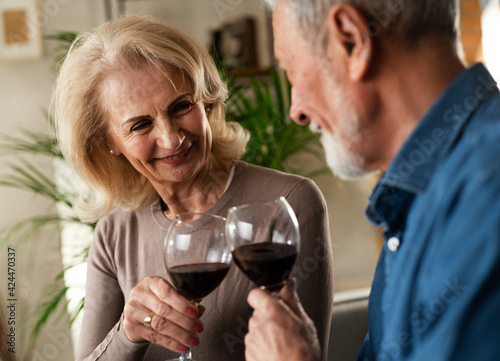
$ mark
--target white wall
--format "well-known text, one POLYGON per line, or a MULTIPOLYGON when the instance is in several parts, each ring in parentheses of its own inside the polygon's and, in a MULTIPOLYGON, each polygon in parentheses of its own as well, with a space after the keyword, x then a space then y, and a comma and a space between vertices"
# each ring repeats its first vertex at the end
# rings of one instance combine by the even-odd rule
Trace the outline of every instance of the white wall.
MULTIPOLYGON (((32 346, 25 340, 26 320, 41 295, 42 289, 51 282, 56 274, 61 271, 61 260, 58 233, 38 234, 28 245, 12 245, 16 252, 16 356, 18 360, 73 360, 73 346, 71 337, 65 321, 68 317, 63 317, 61 322, 53 323, 44 331, 36 344, 32 346)), ((52 43, 47 41, 44 45, 45 56, 40 60, 21 61, 8 63, 0 63, 0 134, 19 135, 18 131, 23 127, 36 132, 48 132, 48 127, 42 109, 48 107, 53 84, 52 63, 52 43)), ((105 18, 101 1, 61 0, 41 0, 41 18, 44 33, 52 33, 58 30, 84 30, 99 24, 105 18)), ((0 230, 28 217, 54 212, 51 203, 28 192, 18 191, 8 188, 0 187, 0 230)), ((7 248, 2 245, 0 249, 0 290, 2 294, 2 303, 7 303, 7 248)), ((45 159, 36 158, 31 160, 52 177, 52 164, 45 159)), ((17 162, 17 157, 1 155, 0 160, 0 172, 4 175, 7 162, 17 162)))
POLYGON ((137 14, 148 14, 153 15, 175 26, 189 35, 201 44, 209 45, 210 37, 210 31, 222 24, 241 18, 243 16, 251 16, 255 19, 257 29, 259 29, 257 41, 260 46, 258 50, 258 55, 261 65, 270 65, 270 52, 267 34, 266 13, 264 9, 261 5, 261 0, 218 0, 214 1, 198 0, 183 1, 181 0, 170 0, 167 5, 165 2, 154 0, 143 0, 141 1, 131 1, 127 3, 125 8, 126 12, 137 14))
MULTIPOLYGON (((343 183, 332 177, 323 176, 316 180, 326 197, 330 211, 332 237, 336 267, 337 290, 368 286, 376 259, 373 230, 364 219, 363 214, 372 180, 362 180, 351 183, 343 183)), ((54 43, 50 41, 44 43, 45 55, 41 60, 0 64, 0 133, 14 135, 22 127, 41 132, 47 132, 48 128, 41 109, 48 106, 53 82, 53 75, 51 71, 54 43)), ((216 1, 196 0, 145 0, 127 2, 127 12, 151 14, 170 22, 202 43, 207 44, 209 31, 224 22, 249 14, 255 16, 258 29, 259 56, 262 65, 268 65, 270 57, 265 14, 259 0, 220 0, 216 1)), ((41 289, 50 282, 61 267, 61 259, 58 234, 38 235, 35 242, 30 242, 28 246, 15 245, 17 264, 16 270, 18 298, 17 321, 25 319, 28 314, 27 308, 34 305, 40 295, 41 289)), ((104 5, 102 0, 40 0, 44 33, 50 34, 60 30, 80 31, 87 30, 103 22, 105 18, 104 5)), ((32 349, 23 341, 19 330, 16 342, 18 360, 55 360, 64 361, 73 359, 73 347, 69 331, 64 322, 59 322, 44 331, 38 343, 32 349)), ((0 230, 24 218, 53 211, 50 203, 42 199, 33 197, 31 193, 0 187, 0 230)), ((17 158, 10 156, 0 156, 0 173, 5 172, 6 162, 16 162, 17 158)), ((6 270, 7 250, 3 245, 0 249, 0 269, 6 270)), ((53 171, 50 163, 43 159, 34 159, 51 177, 53 171)), ((6 275, 0 278, 0 288, 5 303, 6 275)))
POLYGON ((484 59, 494 79, 500 84, 500 48, 498 45, 500 30, 500 2, 497 0, 489 0, 482 3, 486 3, 483 9, 482 22, 483 46, 483 53, 484 59))

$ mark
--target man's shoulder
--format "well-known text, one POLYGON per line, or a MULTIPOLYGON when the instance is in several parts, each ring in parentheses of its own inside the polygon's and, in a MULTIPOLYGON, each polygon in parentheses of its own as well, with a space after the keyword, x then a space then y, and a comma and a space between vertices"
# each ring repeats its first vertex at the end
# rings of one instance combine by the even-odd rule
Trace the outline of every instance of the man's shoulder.
MULTIPOLYGON (((498 174, 500 170, 500 98, 494 105, 498 112, 492 112, 491 109, 479 110, 477 115, 474 116, 469 126, 464 131, 462 139, 457 145, 450 155, 450 165, 454 171, 455 177, 461 176, 470 180, 484 180, 494 174, 498 174)), ((500 177, 496 180, 500 183, 500 177)))
POLYGON ((447 207, 450 214, 455 212, 464 202, 469 203, 466 207, 470 212, 488 207, 488 202, 496 202, 500 189, 500 112, 498 116, 484 117, 476 116, 465 130, 454 146, 438 167, 426 191, 423 196, 438 208, 447 207))

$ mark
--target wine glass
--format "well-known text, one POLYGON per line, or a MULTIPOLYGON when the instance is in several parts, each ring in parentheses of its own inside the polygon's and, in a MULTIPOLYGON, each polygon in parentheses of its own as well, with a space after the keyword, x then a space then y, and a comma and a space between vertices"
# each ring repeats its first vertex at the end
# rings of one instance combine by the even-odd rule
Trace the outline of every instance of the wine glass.
POLYGON ((284 196, 267 202, 242 205, 229 209, 227 216, 227 228, 226 235, 230 242, 234 261, 249 279, 257 285, 274 293, 278 292, 287 280, 295 263, 300 246, 300 236, 298 222, 294 212, 284 196))
MULTIPOLYGON (((230 246, 225 236, 226 218, 215 215, 202 213, 181 213, 176 215, 167 232, 164 245, 164 253, 167 270, 172 284, 181 295, 192 301, 199 302, 219 285, 226 275, 230 267, 232 259, 230 246)), ((169 361, 186 361, 193 360, 190 347, 187 352, 183 353, 176 359, 169 361)))

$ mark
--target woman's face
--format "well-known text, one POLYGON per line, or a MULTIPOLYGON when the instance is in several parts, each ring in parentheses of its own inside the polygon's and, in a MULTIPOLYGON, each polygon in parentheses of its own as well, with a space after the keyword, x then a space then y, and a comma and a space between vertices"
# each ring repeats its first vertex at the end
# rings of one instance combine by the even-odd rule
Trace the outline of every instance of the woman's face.
POLYGON ((212 142, 212 135, 204 106, 201 102, 195 100, 189 80, 176 71, 168 71, 168 78, 156 68, 146 66, 139 70, 126 70, 115 73, 105 79, 101 88, 101 98, 110 137, 109 147, 115 151, 115 155, 124 155, 135 169, 146 177, 155 186, 169 185, 193 179, 206 164, 210 157, 212 142))

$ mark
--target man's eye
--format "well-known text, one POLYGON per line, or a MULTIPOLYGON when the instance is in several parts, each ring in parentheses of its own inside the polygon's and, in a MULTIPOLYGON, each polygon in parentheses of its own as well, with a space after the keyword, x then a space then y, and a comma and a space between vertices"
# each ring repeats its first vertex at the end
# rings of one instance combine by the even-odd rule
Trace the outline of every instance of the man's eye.
POLYGON ((131 132, 135 132, 144 130, 151 125, 151 121, 147 120, 142 120, 133 125, 131 129, 130 130, 131 132))
POLYGON ((172 110, 172 115, 177 116, 181 116, 186 114, 191 110, 193 106, 193 102, 189 101, 183 101, 179 103, 175 105, 175 106, 172 110))

